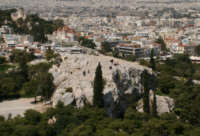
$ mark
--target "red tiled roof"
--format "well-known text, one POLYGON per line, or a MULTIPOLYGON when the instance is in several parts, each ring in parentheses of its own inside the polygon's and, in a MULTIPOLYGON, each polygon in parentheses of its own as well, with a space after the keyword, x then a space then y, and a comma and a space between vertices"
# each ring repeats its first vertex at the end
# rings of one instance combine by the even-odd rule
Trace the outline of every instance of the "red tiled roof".
POLYGON ((34 53, 40 53, 42 52, 38 49, 36 49, 35 48, 34 53))

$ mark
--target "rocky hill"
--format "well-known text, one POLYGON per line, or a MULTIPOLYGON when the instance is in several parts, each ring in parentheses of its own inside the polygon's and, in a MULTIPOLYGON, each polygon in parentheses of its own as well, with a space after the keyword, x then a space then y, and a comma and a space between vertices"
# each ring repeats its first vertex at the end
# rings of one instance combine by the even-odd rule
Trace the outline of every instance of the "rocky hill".
MULTIPOLYGON (((72 54, 63 56, 63 61, 59 67, 53 66, 50 70, 54 77, 54 82, 57 88, 53 97, 53 105, 55 106, 59 100, 63 101, 65 105, 72 104, 70 103, 75 103, 77 107, 81 107, 88 103, 92 104, 93 92, 93 80, 95 75, 95 71, 99 62, 102 66, 103 76, 105 83, 104 96, 105 106, 108 112, 112 116, 114 116, 116 112, 123 112, 130 104, 134 102, 134 100, 140 100, 143 89, 141 82, 141 74, 145 68, 146 69, 152 76, 152 90, 154 87, 154 80, 155 76, 152 73, 151 69, 146 68, 147 67, 142 66, 137 63, 129 62, 111 57, 101 55, 95 56, 96 55, 78 54, 72 54)), ((167 110, 161 112, 166 112, 170 111, 167 107, 167 110)))

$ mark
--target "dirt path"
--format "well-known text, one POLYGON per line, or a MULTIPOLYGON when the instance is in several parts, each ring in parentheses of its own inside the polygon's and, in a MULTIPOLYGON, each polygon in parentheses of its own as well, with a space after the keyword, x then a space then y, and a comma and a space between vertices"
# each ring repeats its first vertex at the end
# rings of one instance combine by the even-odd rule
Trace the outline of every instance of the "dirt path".
POLYGON ((24 116, 22 115, 24 114, 26 110, 31 109, 33 109, 41 112, 45 111, 46 107, 47 106, 45 106, 41 103, 36 104, 32 104, 30 103, 34 101, 34 98, 21 98, 21 99, 6 101, 0 102, 0 115, 1 115, 7 118, 9 114, 12 114, 12 117, 14 117, 18 115, 24 116))

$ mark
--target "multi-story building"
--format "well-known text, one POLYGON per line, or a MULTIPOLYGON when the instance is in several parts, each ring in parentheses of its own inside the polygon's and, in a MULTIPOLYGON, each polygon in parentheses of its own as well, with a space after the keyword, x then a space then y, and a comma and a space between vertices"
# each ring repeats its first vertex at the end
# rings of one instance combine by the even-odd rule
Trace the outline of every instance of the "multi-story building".
POLYGON ((132 55, 138 57, 144 57, 145 55, 145 48, 141 48, 140 45, 125 44, 120 44, 116 46, 116 48, 120 53, 122 55, 132 55))

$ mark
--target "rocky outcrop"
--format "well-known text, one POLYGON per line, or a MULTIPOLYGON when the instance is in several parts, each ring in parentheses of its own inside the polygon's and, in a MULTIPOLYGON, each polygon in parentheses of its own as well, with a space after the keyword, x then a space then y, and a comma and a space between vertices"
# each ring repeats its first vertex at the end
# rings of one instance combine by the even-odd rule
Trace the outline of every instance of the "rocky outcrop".
POLYGON ((153 78, 156 78, 152 74, 151 70, 136 63, 129 62, 111 57, 100 55, 99 56, 83 54, 69 54, 61 56, 68 59, 63 59, 63 61, 59 67, 54 66, 50 71, 54 77, 54 83, 57 88, 53 97, 53 103, 55 106, 59 99, 60 100, 63 101, 65 105, 69 104, 75 101, 77 107, 82 107, 86 103, 92 104, 93 94, 93 80, 95 75, 95 71, 99 61, 102 65, 103 77, 106 83, 104 90, 104 97, 105 107, 110 115, 110 116, 114 116, 118 111, 122 112, 126 109, 129 104, 133 102, 133 100, 140 99, 142 93, 143 87, 141 83, 141 73, 146 69, 152 76, 152 87, 153 89, 154 82, 153 78), (64 91, 71 86, 73 91, 69 93, 64 91))
MULTIPOLYGON (((156 95, 156 99, 157 109, 158 114, 167 113, 172 111, 175 105, 174 100, 171 98, 167 96, 162 96, 156 95)), ((143 112, 143 102, 142 98, 139 102, 138 100, 138 104, 137 109, 139 112, 143 112)), ((149 96, 150 100, 149 98, 150 103, 150 107, 153 103, 153 91, 150 91, 150 98, 149 96)))
POLYGON ((57 89, 56 92, 53 97, 53 105, 55 106, 58 102, 59 101, 63 102, 65 104, 63 105, 68 105, 72 103, 74 101, 74 97, 72 93, 70 92, 66 92, 66 90, 64 89, 57 89))

